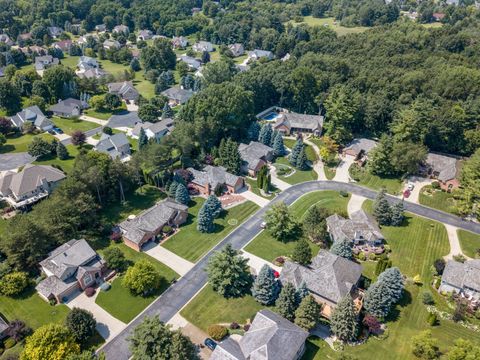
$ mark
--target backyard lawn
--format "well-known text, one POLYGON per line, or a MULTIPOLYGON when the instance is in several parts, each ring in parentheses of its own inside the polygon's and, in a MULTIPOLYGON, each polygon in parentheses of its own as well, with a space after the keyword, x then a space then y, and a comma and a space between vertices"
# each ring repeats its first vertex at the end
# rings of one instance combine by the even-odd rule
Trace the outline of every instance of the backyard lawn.
MULTIPOLYGON (((311 168, 307 170, 303 170, 295 169, 295 173, 286 176, 282 175, 278 175, 278 178, 288 183, 293 185, 295 184, 318 179, 315 171, 311 168)), ((287 167, 294 168, 290 164, 287 158, 283 157, 275 160, 274 166, 278 169, 283 167, 287 167)))
POLYGON ((366 27, 346 27, 339 25, 341 21, 335 21, 334 17, 322 18, 315 18, 312 16, 304 16, 302 22, 298 23, 293 21, 289 21, 295 26, 302 24, 306 24, 310 26, 325 26, 332 29, 340 36, 349 34, 353 34, 362 32, 370 28, 366 27))
POLYGON ((419 195, 419 200, 420 204, 434 208, 443 211, 451 213, 456 214, 455 200, 453 194, 444 191, 432 189, 431 185, 427 185, 422 188, 419 195))
POLYGON ((56 157, 47 157, 40 160, 34 161, 33 164, 44 165, 51 165, 55 166, 59 168, 63 171, 67 173, 71 172, 73 169, 75 158, 78 155, 79 151, 77 147, 73 145, 68 145, 66 146, 69 156, 66 160, 62 160, 56 157))
POLYGON ((460 229, 458 231, 458 235, 462 251, 467 256, 472 258, 476 258, 480 257, 478 251, 480 248, 480 235, 460 229))
POLYGON ((301 359, 302 360, 320 360, 333 359, 337 359, 335 353, 325 341, 315 336, 312 336, 307 339, 305 352, 301 359))
POLYGON ((39 137, 44 139, 50 143, 54 138, 53 136, 47 133, 42 133, 37 135, 32 134, 28 134, 15 136, 8 136, 6 144, 0 147, 0 154, 6 153, 10 153, 27 152, 28 146, 31 142, 34 137, 39 137))
MULTIPOLYGON (((349 197, 342 197, 338 192, 332 191, 316 191, 304 195, 295 202, 290 208, 294 218, 299 220, 300 222, 307 210, 312 206, 317 204, 332 211, 346 214, 349 197)), ((260 233, 256 238, 245 247, 245 251, 251 253, 271 262, 278 256, 290 256, 295 246, 297 241, 282 242, 271 237, 267 230, 260 233)), ((315 256, 318 251, 320 246, 308 241, 315 256)))
POLYGON ((376 190, 386 189, 387 193, 395 195, 399 195, 402 190, 403 181, 398 178, 382 178, 378 176, 372 174, 365 169, 365 167, 359 168, 354 164, 349 169, 350 176, 357 181, 357 183, 366 187, 376 190))
POLYGON ((51 119, 54 124, 65 132, 66 134, 71 135, 75 131, 79 130, 83 132, 99 127, 100 125, 92 122, 79 120, 80 119, 74 119, 62 118, 54 116, 51 119))
POLYGON ((246 202, 224 211, 220 218, 215 220, 215 229, 213 233, 201 233, 197 231, 196 217, 205 199, 198 197, 192 199, 192 204, 189 210, 188 218, 186 223, 180 227, 180 231, 160 245, 189 261, 195 262, 206 253, 234 229, 248 218, 252 214, 260 208, 250 200, 246 202))

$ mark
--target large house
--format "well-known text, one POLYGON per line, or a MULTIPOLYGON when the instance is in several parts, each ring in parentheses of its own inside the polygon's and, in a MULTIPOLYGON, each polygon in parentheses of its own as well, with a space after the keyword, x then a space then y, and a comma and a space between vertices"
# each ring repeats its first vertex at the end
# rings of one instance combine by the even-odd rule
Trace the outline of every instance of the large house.
POLYGON ((247 62, 253 62, 259 60, 263 58, 268 60, 272 60, 274 57, 273 53, 270 51, 256 49, 252 51, 249 51, 248 54, 248 58, 247 62))
POLYGON ((178 37, 173 37, 172 40, 172 44, 175 49, 183 49, 187 47, 188 46, 188 42, 187 38, 186 38, 182 36, 178 37))
POLYGON ((95 59, 91 57, 85 56, 81 56, 78 61, 77 66, 80 72, 84 72, 90 69, 94 68, 98 68, 100 67, 98 61, 95 59))
POLYGON ((373 140, 364 138, 359 138, 353 140, 348 146, 343 149, 343 153, 344 155, 353 157, 360 165, 363 165, 367 159, 368 153, 372 150, 377 146, 377 142, 373 140))
POLYGON ((228 46, 228 48, 231 52, 234 57, 238 57, 243 55, 245 52, 244 46, 243 45, 239 43, 235 43, 228 46))
POLYGON ((232 193, 236 193, 245 186, 244 180, 242 177, 229 173, 224 167, 218 166, 212 166, 208 165, 202 170, 196 170, 192 168, 188 168, 188 171, 193 175, 189 185, 191 186, 201 194, 207 196, 213 193, 225 192, 230 194, 232 193))
POLYGON ((159 140, 173 130, 174 126, 174 120, 170 118, 167 118, 155 123, 148 122, 136 124, 131 132, 132 137, 136 139, 140 138, 140 132, 143 127, 146 136, 150 141, 150 139, 159 140))
POLYGON ((153 38, 153 33, 151 30, 145 29, 144 30, 140 30, 137 36, 137 41, 145 41, 153 38))
POLYGON ((296 113, 280 107, 273 106, 263 111, 255 116, 260 120, 274 122, 273 128, 285 135, 290 135, 294 133, 311 133, 315 135, 320 135, 323 127, 324 117, 320 115, 309 115, 296 113))
POLYGON ((57 38, 61 36, 63 33, 64 32, 62 28, 55 26, 50 26, 52 27, 47 27, 48 34, 53 38, 57 38))
POLYGON ((148 242, 155 239, 161 232, 165 225, 176 227, 182 224, 186 221, 188 214, 188 207, 169 199, 165 199, 135 217, 131 217, 119 224, 125 244, 135 250, 140 251, 143 245, 148 242))
POLYGON ((66 118, 77 117, 81 115, 82 111, 88 107, 88 103, 84 101, 77 99, 72 98, 68 98, 64 100, 59 100, 57 104, 51 105, 49 109, 54 115, 66 118))
POLYGON ((110 74, 104 70, 100 68, 90 68, 90 69, 83 71, 84 72, 78 71, 76 72, 77 76, 81 78, 91 79, 95 78, 96 79, 100 79, 110 74))
POLYGON ((35 203, 41 199, 47 197, 58 184, 62 180, 65 178, 65 174, 61 171, 49 165, 36 165, 26 164, 22 171, 16 173, 8 171, 0 177, 0 196, 12 206, 16 208, 35 203))
POLYGON ((466 298, 472 300, 480 301, 480 259, 473 260, 468 260, 463 263, 452 260, 448 261, 443 272, 439 291, 444 292, 453 292, 462 295, 466 298))
POLYGON ((248 331, 237 341, 230 337, 217 345, 210 358, 212 360, 246 360, 250 359, 267 360, 297 360, 301 358, 305 350, 305 342, 308 336, 308 332, 279 315, 267 309, 258 311, 248 331))
POLYGON ((420 169, 424 174, 434 179, 438 180, 442 189, 446 190, 450 190, 456 188, 461 184, 457 178, 460 170, 460 161, 456 158, 448 156, 433 153, 429 153, 425 162, 425 165, 420 169))
POLYGON ((257 174, 261 167, 265 165, 273 159, 273 148, 270 147, 259 142, 252 141, 248 144, 240 144, 238 149, 242 160, 242 172, 250 174, 248 176, 256 177, 257 174))
POLYGON ((127 160, 131 154, 130 144, 126 136, 123 132, 112 135, 102 134, 102 135, 99 141, 95 146, 94 150, 100 152, 107 154, 113 159, 127 160))
POLYGON ((129 111, 131 112, 127 112, 120 114, 112 115, 109 119, 106 126, 112 128, 121 129, 127 131, 134 128, 138 123, 142 123, 142 121, 138 115, 138 112, 134 111, 129 111))
POLYGON ((122 33, 126 35, 130 34, 129 33, 129 27, 125 25, 121 24, 114 27, 112 31, 114 33, 122 33))
POLYGON ((53 123, 46 117, 38 106, 34 105, 26 108, 12 117, 11 116, 10 120, 14 127, 21 129, 25 123, 29 122, 38 129, 43 131, 47 131, 53 129, 53 123))
POLYGON ((325 250, 320 250, 318 254, 309 266, 304 266, 294 262, 286 261, 280 276, 280 280, 283 284, 290 283, 298 289, 304 282, 310 294, 322 305, 322 314, 326 317, 330 317, 332 311, 340 300, 349 294, 358 302, 357 284, 358 284, 362 274, 362 269, 361 265, 325 250))
POLYGON ((48 258, 40 262, 41 270, 47 277, 35 287, 40 296, 49 301, 53 299, 58 303, 66 302, 73 295, 79 291, 93 286, 101 281, 105 267, 105 263, 84 239, 78 240, 73 239, 59 247, 50 253, 48 258))
POLYGON ((69 52, 71 47, 73 43, 72 40, 66 39, 68 40, 63 40, 56 42, 52 45, 53 47, 60 50, 65 53, 69 52))
POLYGON ((107 39, 103 42, 103 47, 108 50, 109 49, 119 49, 121 48, 121 44, 117 40, 107 39))
POLYGON ((43 76, 43 72, 48 68, 59 64, 59 59, 54 57, 50 55, 46 55, 42 56, 39 56, 35 57, 35 64, 34 64, 36 72, 41 76, 43 76))
POLYGON ((191 90, 187 90, 179 87, 172 87, 168 89, 167 89, 161 93, 162 95, 166 96, 169 100, 169 105, 172 106, 182 105, 186 103, 194 94, 195 93, 191 90))
POLYGON ((211 42, 203 41, 199 41, 192 46, 193 51, 198 52, 213 52, 214 50, 214 46, 211 42))
POLYGON ((109 94, 110 93, 116 94, 118 95, 124 100, 129 102, 138 100, 139 96, 139 92, 136 90, 131 81, 122 81, 124 82, 119 82, 111 83, 107 84, 109 94))
POLYGON ((179 60, 186 63, 189 67, 190 70, 198 70, 201 66, 201 62, 198 60, 192 57, 185 55, 183 55, 179 57, 179 60))

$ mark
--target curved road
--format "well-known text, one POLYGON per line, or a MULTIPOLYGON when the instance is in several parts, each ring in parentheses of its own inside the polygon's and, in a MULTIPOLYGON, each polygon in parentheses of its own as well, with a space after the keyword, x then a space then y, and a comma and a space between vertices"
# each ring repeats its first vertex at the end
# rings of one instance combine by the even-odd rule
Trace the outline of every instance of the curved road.
MULTIPOLYGON (((227 236, 201 259, 196 264, 191 270, 170 287, 148 307, 131 322, 124 330, 97 351, 105 353, 107 360, 128 360, 130 356, 127 339, 132 330, 147 316, 158 315, 161 320, 166 323, 186 304, 192 299, 195 295, 207 282, 207 276, 204 270, 211 255, 229 243, 236 249, 241 249, 258 234, 262 231, 260 225, 263 220, 263 215, 274 202, 284 201, 288 206, 301 196, 311 191, 326 190, 344 191, 372 199, 376 198, 377 192, 363 187, 354 183, 346 183, 331 181, 311 181, 292 186, 281 193, 265 207, 259 210, 227 236)), ((410 212, 442 223, 451 225, 480 234, 480 224, 465 221, 458 217, 450 214, 420 205, 404 202, 405 209, 410 212)), ((389 201, 394 202, 402 201, 397 198, 389 196, 389 201)))

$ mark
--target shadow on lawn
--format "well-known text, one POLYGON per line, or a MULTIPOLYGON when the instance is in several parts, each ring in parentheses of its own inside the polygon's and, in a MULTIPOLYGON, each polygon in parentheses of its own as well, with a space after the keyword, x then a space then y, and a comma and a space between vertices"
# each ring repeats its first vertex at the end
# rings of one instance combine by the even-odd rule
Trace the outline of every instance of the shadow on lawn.
POLYGON ((391 311, 387 317, 385 322, 395 322, 399 319, 401 312, 401 308, 404 308, 408 306, 412 303, 412 296, 411 292, 406 289, 405 289, 402 297, 398 303, 391 311))

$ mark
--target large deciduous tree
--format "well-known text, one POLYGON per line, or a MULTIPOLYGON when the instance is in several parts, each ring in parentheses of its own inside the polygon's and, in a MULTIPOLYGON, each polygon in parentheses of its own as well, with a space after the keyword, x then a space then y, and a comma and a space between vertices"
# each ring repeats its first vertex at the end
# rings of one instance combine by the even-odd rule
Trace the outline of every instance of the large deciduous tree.
POLYGON ((291 240, 298 232, 298 224, 291 214, 287 206, 284 202, 280 202, 273 205, 267 212, 265 216, 265 220, 267 224, 267 230, 275 239, 280 240, 285 242, 291 240))
POLYGON ((128 268, 123 279, 123 285, 129 289, 133 294, 138 295, 146 295, 155 291, 159 288, 162 280, 162 277, 155 267, 153 266, 151 262, 144 260, 140 260, 132 266, 128 268))
POLYGON ((92 313, 86 310, 79 308, 74 307, 68 314, 65 323, 66 327, 70 330, 74 337, 76 341, 80 343, 84 343, 91 337, 95 334, 96 321, 92 313))

